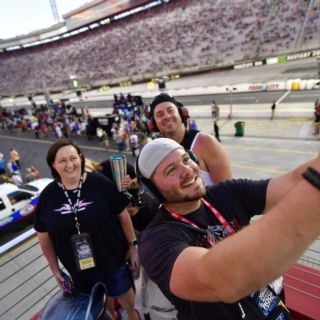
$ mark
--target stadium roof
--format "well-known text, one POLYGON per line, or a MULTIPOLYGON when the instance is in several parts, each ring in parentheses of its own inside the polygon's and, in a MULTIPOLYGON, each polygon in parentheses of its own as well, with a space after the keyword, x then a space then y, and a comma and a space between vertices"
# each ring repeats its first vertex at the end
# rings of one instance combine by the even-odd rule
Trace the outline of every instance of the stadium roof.
POLYGON ((67 14, 74 11, 87 6, 98 1, 98 0, 91 1, 87 0, 67 0, 69 1, 59 0, 46 1, 40 0, 35 0, 27 2, 23 0, 12 0, 8 1, 5 1, 6 3, 0 13, 0 39, 5 40, 18 37, 48 28, 57 23, 62 21, 62 17, 67 14))

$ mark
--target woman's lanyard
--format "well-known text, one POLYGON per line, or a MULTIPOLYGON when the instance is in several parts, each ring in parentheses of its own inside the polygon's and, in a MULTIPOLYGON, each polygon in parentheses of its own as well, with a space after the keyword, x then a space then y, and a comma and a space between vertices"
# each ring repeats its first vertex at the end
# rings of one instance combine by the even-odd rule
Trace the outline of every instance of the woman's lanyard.
POLYGON ((75 224, 77 231, 78 234, 80 234, 80 224, 78 218, 79 205, 80 201, 81 191, 83 183, 83 174, 80 179, 75 205, 74 206, 69 195, 65 187, 62 182, 59 184, 63 190, 63 191, 72 211, 74 214, 75 224))
MULTIPOLYGON (((230 235, 235 233, 235 232, 226 219, 222 216, 220 212, 209 203, 203 198, 201 198, 202 203, 210 209, 212 213, 216 218, 226 229, 230 235)), ((185 223, 188 224, 197 229, 201 228, 196 224, 183 216, 166 208, 166 209, 170 215, 172 217, 177 220, 185 223)), ((213 245, 213 244, 209 239, 207 240, 211 242, 210 244, 213 245)))
POLYGON ((96 266, 96 264, 94 256, 94 252, 92 242, 90 234, 86 233, 81 234, 80 229, 80 224, 78 218, 78 213, 79 209, 81 192, 84 178, 84 173, 80 179, 75 205, 74 206, 65 187, 61 182, 61 186, 67 199, 72 211, 74 214, 75 224, 78 234, 72 235, 71 239, 73 254, 78 271, 81 271, 92 268, 96 266))

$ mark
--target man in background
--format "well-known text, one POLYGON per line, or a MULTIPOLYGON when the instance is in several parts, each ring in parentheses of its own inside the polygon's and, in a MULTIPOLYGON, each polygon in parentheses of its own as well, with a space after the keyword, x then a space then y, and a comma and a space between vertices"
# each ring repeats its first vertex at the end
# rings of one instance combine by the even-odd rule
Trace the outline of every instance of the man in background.
POLYGON ((153 124, 154 129, 159 131, 164 137, 172 139, 182 145, 187 150, 192 150, 198 159, 202 177, 203 177, 205 185, 211 185, 217 182, 226 180, 232 178, 232 174, 230 162, 226 153, 223 147, 215 138, 208 134, 197 130, 187 130, 184 124, 184 115, 181 107, 181 103, 177 102, 174 98, 165 93, 162 93, 154 98, 150 106, 150 113, 149 117, 153 124))

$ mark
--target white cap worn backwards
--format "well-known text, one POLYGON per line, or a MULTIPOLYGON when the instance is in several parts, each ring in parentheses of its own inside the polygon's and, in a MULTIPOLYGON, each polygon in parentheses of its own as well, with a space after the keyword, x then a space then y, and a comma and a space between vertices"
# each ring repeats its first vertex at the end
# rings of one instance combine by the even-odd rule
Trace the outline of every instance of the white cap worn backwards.
POLYGON ((164 138, 158 138, 146 144, 141 151, 138 161, 138 167, 140 172, 142 176, 148 179, 150 178, 157 167, 162 161, 168 155, 173 151, 180 148, 183 149, 181 145, 172 139, 164 138))

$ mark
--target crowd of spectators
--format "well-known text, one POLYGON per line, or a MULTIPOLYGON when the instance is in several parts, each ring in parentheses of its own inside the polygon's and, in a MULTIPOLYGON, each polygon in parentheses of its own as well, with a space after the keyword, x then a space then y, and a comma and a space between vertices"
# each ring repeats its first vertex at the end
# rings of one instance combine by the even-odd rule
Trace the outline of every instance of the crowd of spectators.
POLYGON ((0 94, 26 94, 38 92, 45 89, 65 89, 71 84, 70 75, 76 75, 78 79, 89 84, 117 83, 123 79, 149 79, 159 74, 196 70, 201 67, 228 64, 241 60, 267 56, 276 53, 286 53, 298 50, 295 46, 299 43, 299 48, 305 48, 319 46, 320 30, 320 0, 241 0, 237 1, 197 0, 174 0, 165 4, 114 22, 110 24, 78 35, 41 46, 0 53, 0 94))
MULTIPOLYGON (((287 52, 299 43, 300 50, 303 43, 300 43, 300 33, 304 31, 309 33, 309 36, 313 37, 313 35, 319 33, 320 30, 310 28, 312 20, 309 19, 309 16, 313 11, 314 21, 318 20, 318 28, 320 25, 320 17, 319 12, 315 13, 314 9, 319 5, 316 1, 302 0, 294 0, 290 1, 273 1, 273 9, 269 15, 268 19, 263 28, 257 44, 257 52, 263 56, 273 54, 279 52, 287 52), (279 22, 279 11, 281 14, 281 19, 279 22)), ((304 42, 308 42, 309 38, 304 38, 304 42)), ((316 45, 319 46, 320 42, 316 45)))
POLYGON ((305 43, 309 43, 310 47, 314 48, 319 47, 320 29, 320 0, 314 0, 316 1, 312 1, 311 5, 307 13, 305 26, 302 31, 302 39, 301 43, 302 47, 305 43))
POLYGON ((132 150, 132 155, 137 156, 140 148, 147 140, 148 136, 153 136, 148 127, 147 116, 150 108, 145 104, 140 96, 121 95, 114 95, 114 102, 113 113, 109 115, 93 117, 88 108, 84 108, 80 111, 70 105, 65 104, 63 101, 54 102, 49 100, 49 104, 37 106, 34 102, 32 111, 28 111, 24 108, 14 111, 9 111, 4 108, 0 109, 0 129, 17 133, 20 135, 24 132, 32 132, 37 139, 41 139, 49 136, 54 136, 58 139, 63 137, 68 138, 72 138, 76 136, 83 137, 89 140, 97 139, 101 141, 101 145, 108 149, 112 140, 119 152, 132 150))
POLYGON ((56 134, 59 139, 63 135, 67 137, 73 134, 79 134, 85 131, 85 123, 82 116, 77 115, 75 109, 63 102, 55 102, 51 101, 48 105, 40 105, 39 107, 35 106, 30 114, 27 110, 23 108, 19 110, 8 110, 4 108, 0 110, 0 121, 1 129, 12 131, 14 130, 23 132, 28 130, 32 130, 36 138, 40 138, 44 136, 47 136, 48 132, 52 132, 56 134), (57 127, 61 129, 62 135, 58 134, 56 129, 57 127))

